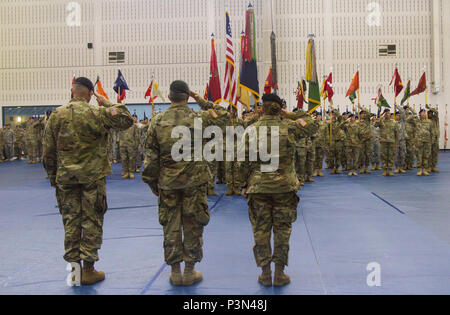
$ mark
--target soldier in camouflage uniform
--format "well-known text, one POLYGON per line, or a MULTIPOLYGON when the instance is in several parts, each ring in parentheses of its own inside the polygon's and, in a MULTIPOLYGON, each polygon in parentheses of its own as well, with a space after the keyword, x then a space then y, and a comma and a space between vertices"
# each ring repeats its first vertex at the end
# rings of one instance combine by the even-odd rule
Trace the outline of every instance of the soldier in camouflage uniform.
POLYGON ((24 147, 24 142, 25 142, 24 138, 25 136, 24 131, 22 127, 18 125, 15 129, 15 136, 16 140, 14 148, 15 150, 15 155, 19 161, 22 160, 23 151, 24 147))
POLYGON ((88 78, 77 78, 74 82, 72 89, 73 98, 67 105, 60 107, 53 112, 50 117, 44 133, 43 156, 44 167, 49 177, 51 185, 56 188, 56 198, 63 221, 65 232, 65 253, 64 258, 67 262, 80 264, 83 259, 81 278, 82 285, 90 285, 105 279, 104 273, 95 270, 94 263, 99 260, 98 253, 102 243, 103 225, 104 214, 107 210, 106 191, 106 182, 105 177, 112 173, 111 164, 107 157, 108 133, 111 128, 124 129, 130 127, 133 121, 129 112, 123 104, 114 106, 102 96, 95 95, 102 107, 90 105, 89 102, 94 94, 94 86, 88 78))
POLYGON ((406 114, 405 110, 400 106, 396 116, 397 128, 398 138, 398 142, 396 147, 395 162, 396 169, 394 174, 400 174, 398 173, 406 174, 406 150, 407 152, 406 144, 406 140, 407 136, 406 131, 406 114))
POLYGON ((380 165, 381 165, 380 150, 380 128, 375 126, 375 124, 377 120, 377 118, 375 114, 373 114, 371 120, 371 132, 373 136, 372 139, 372 153, 371 157, 372 171, 381 170, 380 165))
POLYGON ((424 109, 422 109, 419 114, 420 115, 420 119, 417 123, 416 141, 417 157, 417 167, 418 171, 417 176, 430 176, 428 171, 431 154, 431 150, 433 129, 432 123, 427 117, 427 111, 424 109))
POLYGON ((3 163, 4 157, 3 151, 4 141, 5 143, 4 138, 4 131, 2 127, 0 127, 0 163, 3 163))
MULTIPOLYGON (((306 155, 305 168, 305 172, 306 172, 304 177, 306 182, 312 183, 315 182, 313 178, 312 177, 314 171, 315 153, 315 138, 314 136, 312 137, 307 137, 306 140, 306 155)), ((316 126, 317 130, 319 129, 319 125, 315 119, 313 122, 316 126)))
POLYGON ((297 135, 297 138, 295 142, 296 151, 295 152, 295 165, 297 177, 301 187, 305 185, 306 164, 307 144, 306 137, 301 136, 297 135))
POLYGON ((190 91, 188 85, 182 81, 174 81, 170 86, 170 93, 169 98, 172 103, 169 109, 153 118, 148 130, 145 148, 146 152, 143 174, 143 181, 148 184, 154 194, 159 196, 159 222, 163 226, 164 238, 164 254, 166 263, 173 268, 169 278, 173 285, 191 285, 202 280, 202 274, 194 269, 195 263, 201 262, 203 255, 203 229, 209 222, 210 217, 207 200, 207 187, 210 176, 205 159, 195 160, 194 153, 194 138, 191 134, 194 129, 195 118, 201 120, 203 129, 209 126, 216 125, 216 120, 227 116, 228 114, 222 107, 203 100, 199 95, 190 91), (172 132, 177 127, 189 130, 184 137, 190 146, 190 152, 184 152, 188 146, 187 144, 177 150, 186 158, 176 161, 179 157, 172 156, 173 146, 178 146, 181 140, 177 138, 172 138, 172 132), (189 95, 193 97, 204 111, 198 112, 194 111, 187 106, 189 95), (185 270, 182 276, 180 264, 185 261, 185 270))
POLYGON ((131 127, 126 130, 120 131, 120 151, 122 166, 122 179, 133 179, 135 178, 134 174, 136 170, 136 155, 139 144, 139 139, 140 131, 136 123, 138 117, 133 116, 134 123, 131 127))
POLYGON ((429 114, 429 120, 431 121, 432 125, 432 136, 431 151, 431 155, 429 165, 429 171, 434 173, 438 173, 440 172, 437 167, 438 163, 438 158, 440 146, 440 132, 439 115, 439 111, 436 109, 430 109, 429 114))
MULTIPOLYGON (((240 185, 239 178, 239 168, 236 153, 234 157, 233 161, 226 159, 225 164, 225 179, 228 190, 226 194, 228 196, 235 195, 239 195, 241 194, 239 190, 240 185)), ((243 127, 244 129, 244 122, 241 118, 237 116, 237 111, 236 113, 234 107, 229 107, 229 121, 228 125, 236 128, 243 127)), ((238 142, 237 135, 234 136, 234 152, 237 152, 237 144, 238 142)), ((225 141, 224 150, 226 151, 226 146, 227 141, 225 141)))
POLYGON ((42 160, 43 150, 43 142, 44 132, 46 124, 46 117, 44 116, 45 117, 41 118, 35 127, 37 130, 36 129, 37 137, 37 147, 38 161, 40 164, 42 160))
POLYGON ((342 130, 347 134, 344 141, 344 145, 346 153, 348 176, 358 176, 357 170, 359 165, 359 156, 361 148, 361 138, 362 138, 360 126, 356 121, 355 115, 350 113, 346 116, 350 117, 345 121, 341 125, 342 130))
POLYGON ((405 128, 406 128, 406 154, 405 158, 406 170, 410 170, 414 169, 415 151, 417 122, 418 120, 416 113, 411 110, 408 106, 405 106, 404 109, 407 116, 405 128))
POLYGON ((372 138, 373 136, 371 128, 370 117, 370 112, 366 109, 362 109, 360 112, 360 119, 358 124, 360 129, 361 140, 360 163, 360 174, 370 174, 369 168, 372 155, 372 138))
POLYGON ((315 151, 314 172, 313 176, 315 177, 320 176, 318 177, 323 177, 324 175, 322 171, 325 152, 327 145, 327 138, 328 140, 327 133, 326 124, 323 122, 321 122, 322 116, 321 114, 317 114, 316 118, 319 128, 315 136, 315 146, 316 150, 315 151))
POLYGON ((38 157, 38 148, 37 135, 38 131, 35 127, 37 126, 37 122, 35 122, 33 117, 30 117, 27 123, 26 128, 25 134, 26 144, 28 159, 29 159, 28 164, 33 164, 37 163, 38 157))
POLYGON ((14 155, 14 151, 15 135, 12 129, 11 128, 10 124, 6 124, 5 129, 4 127, 3 133, 4 143, 1 149, 2 149, 4 153, 4 157, 6 161, 12 161, 14 155))
POLYGON ((398 141, 398 135, 397 130, 396 123, 391 117, 390 110, 386 109, 383 114, 379 121, 375 122, 375 127, 380 127, 380 150, 383 168, 383 176, 394 176, 393 172, 395 153, 395 145, 398 141))
POLYGON ((344 145, 345 134, 341 128, 341 124, 343 119, 338 110, 333 110, 331 116, 331 123, 330 121, 326 123, 327 128, 328 142, 327 140, 329 159, 329 165, 332 170, 330 174, 341 174, 340 168, 342 159, 342 153, 344 145), (329 140, 331 136, 331 141, 329 140))
POLYGON ((248 197, 249 215, 255 241, 253 251, 257 266, 262 268, 262 273, 257 279, 263 286, 283 286, 290 283, 290 277, 284 273, 284 269, 288 264, 289 246, 292 224, 297 218, 297 209, 299 198, 296 193, 299 183, 296 175, 294 163, 295 144, 296 138, 312 136, 317 130, 313 119, 304 112, 299 112, 298 114, 286 113, 287 118, 298 118, 296 122, 289 119, 280 119, 281 105, 281 99, 276 94, 265 94, 263 98, 264 115, 253 125, 258 131, 257 139, 246 137, 244 147, 239 148, 246 151, 245 160, 240 165, 240 173, 243 184, 243 196, 248 197), (259 127, 267 127, 268 136, 267 143, 271 144, 271 138, 272 127, 279 127, 279 163, 277 169, 265 172, 262 168, 265 163, 261 161, 259 151, 257 162, 250 161, 250 154, 249 149, 251 140, 259 143, 261 135, 259 127), (275 263, 275 272, 273 282, 272 282, 271 262, 275 263), (274 235, 274 251, 271 247, 271 236, 272 230, 274 235))
POLYGON ((136 154, 136 173, 140 173, 140 170, 142 165, 144 153, 145 138, 146 133, 148 129, 141 121, 137 125, 139 133, 139 143, 136 154))

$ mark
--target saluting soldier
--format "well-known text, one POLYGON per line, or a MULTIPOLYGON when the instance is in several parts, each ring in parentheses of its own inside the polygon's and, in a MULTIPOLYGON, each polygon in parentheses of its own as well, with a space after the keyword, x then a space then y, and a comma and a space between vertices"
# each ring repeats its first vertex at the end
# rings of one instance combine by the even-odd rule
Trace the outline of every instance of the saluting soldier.
POLYGON ((382 116, 379 121, 375 122, 375 126, 380 128, 380 149, 383 171, 383 176, 394 176, 393 170, 394 166, 395 150, 395 145, 398 141, 398 132, 395 120, 393 120, 389 109, 385 109, 382 116))
POLYGON ((103 231, 103 219, 107 210, 106 189, 106 176, 112 173, 111 163, 108 158, 108 133, 112 128, 121 129, 127 129, 132 125, 133 121, 127 108, 123 105, 114 105, 105 98, 94 93, 94 86, 89 79, 82 77, 75 79, 72 88, 73 97, 67 105, 57 108, 50 117, 44 133, 43 152, 43 162, 51 184, 56 190, 56 198, 63 221, 65 233, 65 253, 64 258, 67 262, 81 264, 83 260, 81 279, 81 284, 90 285, 105 279, 104 273, 95 270, 94 265, 99 259, 98 251, 101 247, 103 231), (88 104, 94 94, 101 107, 88 104))

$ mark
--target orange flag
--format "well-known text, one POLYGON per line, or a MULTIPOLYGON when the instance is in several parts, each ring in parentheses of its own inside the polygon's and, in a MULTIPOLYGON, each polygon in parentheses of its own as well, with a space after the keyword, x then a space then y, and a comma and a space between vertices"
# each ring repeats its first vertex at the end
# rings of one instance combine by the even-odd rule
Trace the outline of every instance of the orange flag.
POLYGON ((346 95, 346 97, 347 97, 359 90, 359 69, 354 76, 351 83, 350 87, 346 95))
POLYGON ((109 99, 106 93, 103 88, 99 78, 97 78, 97 94, 104 96, 105 98, 109 100, 109 99))

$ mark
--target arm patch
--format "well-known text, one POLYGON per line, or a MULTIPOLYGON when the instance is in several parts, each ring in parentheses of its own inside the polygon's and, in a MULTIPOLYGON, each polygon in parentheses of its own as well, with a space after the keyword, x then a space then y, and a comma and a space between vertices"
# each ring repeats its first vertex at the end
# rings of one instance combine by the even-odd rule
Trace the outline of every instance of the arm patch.
POLYGON ((215 119, 219 118, 218 117, 218 114, 213 110, 215 109, 210 109, 209 112, 211 116, 215 119))
POLYGON ((118 115, 118 112, 116 108, 115 107, 111 107, 110 111, 112 116, 114 116, 118 115))
POLYGON ((305 127, 307 124, 307 122, 300 118, 301 119, 299 119, 295 121, 303 127, 305 127))

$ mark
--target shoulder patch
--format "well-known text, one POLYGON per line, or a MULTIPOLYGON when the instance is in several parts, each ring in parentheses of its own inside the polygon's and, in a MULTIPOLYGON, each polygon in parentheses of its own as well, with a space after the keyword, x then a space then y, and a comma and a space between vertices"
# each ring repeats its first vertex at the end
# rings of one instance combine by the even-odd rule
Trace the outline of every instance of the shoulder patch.
POLYGON ((112 116, 114 116, 118 115, 118 111, 117 111, 116 107, 111 107, 110 111, 112 116))
POLYGON ((299 119, 295 121, 303 127, 305 127, 307 124, 308 123, 304 120, 300 118, 301 119, 299 119))
POLYGON ((216 113, 214 109, 209 109, 209 112, 212 117, 216 119, 218 118, 218 114, 216 113))

